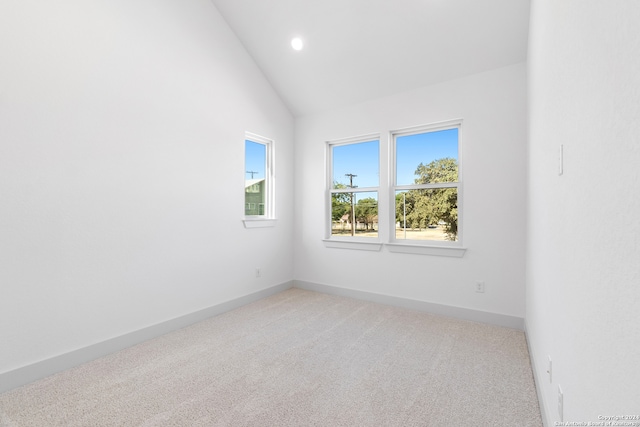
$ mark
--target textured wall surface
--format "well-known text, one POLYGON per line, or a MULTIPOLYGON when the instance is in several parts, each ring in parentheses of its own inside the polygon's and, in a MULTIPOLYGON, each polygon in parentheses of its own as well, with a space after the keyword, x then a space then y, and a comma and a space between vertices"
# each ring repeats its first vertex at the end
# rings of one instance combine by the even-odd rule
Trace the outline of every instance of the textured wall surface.
POLYGON ((639 166, 640 162, 640 36, 637 25, 640 20, 640 3, 631 0, 610 2, 533 0, 529 57, 529 106, 530 118, 527 292, 526 324, 549 426, 560 419, 557 408, 558 385, 564 392, 564 421, 597 422, 599 416, 640 414, 638 386, 640 382, 640 324, 637 311, 640 304, 640 198, 639 166), (558 176, 558 151, 563 144, 564 175, 558 176), (552 383, 546 371, 548 355, 553 360, 552 383))

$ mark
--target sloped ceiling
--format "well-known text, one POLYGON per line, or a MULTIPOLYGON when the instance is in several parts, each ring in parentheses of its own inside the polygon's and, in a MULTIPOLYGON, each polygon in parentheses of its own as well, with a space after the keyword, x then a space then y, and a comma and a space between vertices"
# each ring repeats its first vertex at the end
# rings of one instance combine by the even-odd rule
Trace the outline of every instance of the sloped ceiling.
POLYGON ((294 115, 298 116, 330 109, 409 90, 447 80, 526 61, 529 13, 529 0, 212 0, 294 115), (298 52, 291 48, 290 41, 297 35, 305 41, 305 48, 298 52))

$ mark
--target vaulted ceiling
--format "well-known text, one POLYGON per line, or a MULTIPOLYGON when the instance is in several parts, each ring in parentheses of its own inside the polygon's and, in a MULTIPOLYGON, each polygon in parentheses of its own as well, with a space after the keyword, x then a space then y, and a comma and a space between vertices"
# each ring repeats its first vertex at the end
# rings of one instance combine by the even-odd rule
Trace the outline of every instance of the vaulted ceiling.
POLYGON ((529 0, 212 0, 294 115, 303 115, 380 97, 520 62, 526 61, 529 13, 529 0), (290 42, 297 35, 306 43, 302 51, 293 51, 290 42))

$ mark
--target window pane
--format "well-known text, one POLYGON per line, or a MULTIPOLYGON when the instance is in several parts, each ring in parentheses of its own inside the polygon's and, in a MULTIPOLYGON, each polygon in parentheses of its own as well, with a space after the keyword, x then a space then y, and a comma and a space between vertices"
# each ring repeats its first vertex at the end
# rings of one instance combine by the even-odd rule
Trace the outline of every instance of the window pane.
POLYGON ((396 239, 420 240, 457 241, 458 225, 458 218, 457 203, 458 193, 457 188, 439 188, 437 189, 425 189, 402 191, 396 191, 395 199, 396 239))
POLYGON ((265 215, 266 185, 265 179, 266 177, 266 145, 247 140, 245 142, 245 215, 265 215))
POLYGON ((378 192, 357 192, 355 193, 333 193, 331 203, 332 220, 331 235, 336 236, 378 237, 378 192), (352 220, 355 213, 355 221, 352 220))
POLYGON ((396 185, 406 185, 442 182, 458 182, 458 128, 396 137, 396 185))
POLYGON ((336 145, 332 147, 332 188, 367 187, 378 187, 379 183, 379 141, 373 141, 342 145, 336 145))

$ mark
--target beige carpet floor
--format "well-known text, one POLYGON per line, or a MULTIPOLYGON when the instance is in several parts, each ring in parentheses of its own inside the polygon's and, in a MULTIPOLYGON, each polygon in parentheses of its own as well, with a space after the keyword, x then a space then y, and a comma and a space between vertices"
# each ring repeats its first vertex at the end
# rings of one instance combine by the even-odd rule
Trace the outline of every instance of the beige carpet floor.
POLYGON ((249 305, 0 395, 0 425, 5 427, 30 426, 448 426, 542 426, 525 337, 521 331, 454 319, 393 307, 296 289, 292 289, 249 305))

